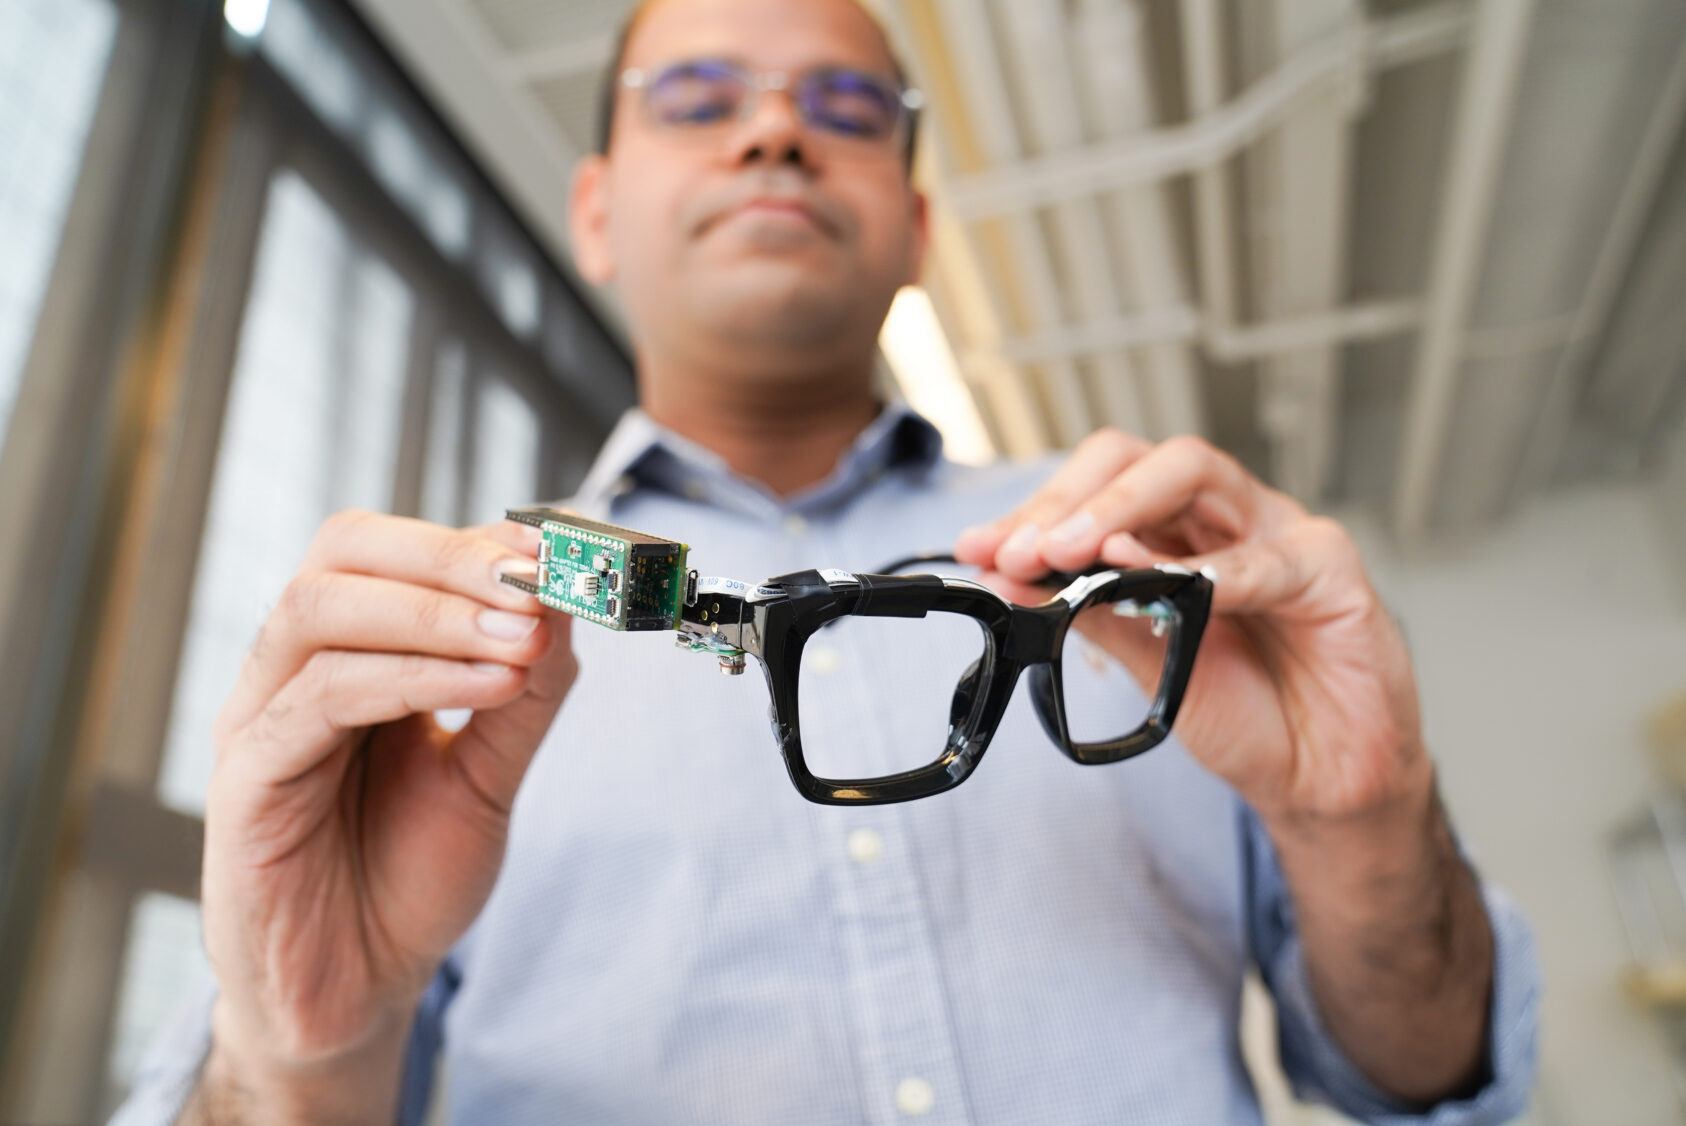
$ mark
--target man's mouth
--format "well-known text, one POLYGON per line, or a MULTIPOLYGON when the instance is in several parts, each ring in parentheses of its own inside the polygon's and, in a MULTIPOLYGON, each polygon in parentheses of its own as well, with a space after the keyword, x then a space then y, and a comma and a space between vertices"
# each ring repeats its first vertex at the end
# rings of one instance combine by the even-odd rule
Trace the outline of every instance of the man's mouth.
POLYGON ((838 237, 838 227, 821 210, 804 200, 791 195, 763 194, 748 197, 719 209, 703 223, 696 233, 700 236, 717 225, 742 218, 798 229, 807 228, 832 238, 838 237))

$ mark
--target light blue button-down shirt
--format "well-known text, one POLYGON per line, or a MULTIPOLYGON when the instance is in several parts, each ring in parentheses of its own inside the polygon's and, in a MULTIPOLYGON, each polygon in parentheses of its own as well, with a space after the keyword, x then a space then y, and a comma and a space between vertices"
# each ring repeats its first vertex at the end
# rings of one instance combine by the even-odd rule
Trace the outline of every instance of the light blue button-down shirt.
MULTIPOLYGON (((442 1089, 453 1122, 487 1123, 1057 1124, 1258 1122, 1259 1110, 1237 1040, 1242 979, 1255 963, 1277 1000, 1282 1060, 1297 1091, 1374 1122, 1505 1122, 1523 1109, 1535 1069, 1538 972, 1525 922, 1499 892, 1485 890, 1498 950, 1486 1085, 1471 1098, 1415 1113, 1384 1098, 1347 1060, 1322 1023, 1309 988, 1289 899, 1267 837, 1231 788, 1199 767, 1174 738, 1128 764, 1084 768, 1062 757, 1043 734, 1021 689, 977 772, 955 791, 909 804, 851 809, 808 804, 792 789, 768 727, 766 687, 757 673, 727 680, 708 658, 672 648, 666 635, 620 634, 581 623, 572 631, 583 671, 521 786, 501 879, 476 923, 442 968, 417 1015, 400 1120, 419 1122, 432 1091, 442 1089)), ((1049 465, 966 468, 942 459, 935 429, 903 407, 882 412, 825 482, 784 500, 731 473, 718 458, 632 412, 618 426, 572 505, 587 513, 692 544, 692 562, 705 572, 752 580, 814 566, 869 570, 898 555, 948 547, 963 526, 1002 515, 1045 478, 1049 465)), ((207 1045, 208 1004, 200 1004, 158 1045, 120 1122, 164 1121, 183 1100, 207 1045)), ((883 671, 856 666, 831 721, 873 740, 915 705, 883 671)))

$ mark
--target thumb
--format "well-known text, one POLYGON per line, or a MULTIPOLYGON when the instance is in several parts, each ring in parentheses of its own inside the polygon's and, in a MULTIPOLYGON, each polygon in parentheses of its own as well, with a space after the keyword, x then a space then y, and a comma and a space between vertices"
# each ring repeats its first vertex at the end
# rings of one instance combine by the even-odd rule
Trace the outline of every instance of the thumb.
POLYGON ((526 671, 526 686, 518 697, 500 707, 476 711, 466 726, 452 739, 449 749, 479 791, 507 811, 533 756, 577 676, 578 664, 571 647, 571 617, 560 612, 550 615, 551 642, 544 653, 526 671))

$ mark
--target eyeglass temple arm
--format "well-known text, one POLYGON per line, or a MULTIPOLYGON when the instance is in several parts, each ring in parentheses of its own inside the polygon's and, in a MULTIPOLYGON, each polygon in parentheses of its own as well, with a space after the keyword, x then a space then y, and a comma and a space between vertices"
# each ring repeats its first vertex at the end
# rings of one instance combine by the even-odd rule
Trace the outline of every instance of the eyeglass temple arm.
MULTIPOLYGON (((876 573, 885 574, 903 573, 912 567, 929 564, 955 564, 959 562, 950 553, 918 553, 894 560, 880 568, 876 573)), ((1106 571, 1127 569, 1104 563, 1098 562, 1078 571, 1052 571, 1035 581, 1037 585, 1062 588, 1084 577, 1106 571)), ((1175 564, 1157 564, 1152 569, 1175 574, 1193 574, 1186 569, 1175 564)))
POLYGON ((745 654, 762 655, 760 627, 750 595, 759 589, 741 581, 710 576, 698 579, 694 592, 688 590, 678 615, 676 645, 697 652, 708 652, 719 658, 722 671, 729 674, 741 673, 745 666, 745 654))

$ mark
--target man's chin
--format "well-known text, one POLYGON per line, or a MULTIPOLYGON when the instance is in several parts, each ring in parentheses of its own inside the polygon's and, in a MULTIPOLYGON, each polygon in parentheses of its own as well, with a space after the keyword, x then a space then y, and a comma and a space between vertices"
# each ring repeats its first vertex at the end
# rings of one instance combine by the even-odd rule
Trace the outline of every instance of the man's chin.
POLYGON ((835 339, 838 334, 848 332, 853 318, 858 315, 859 289, 849 290, 835 275, 816 277, 811 270, 771 269, 758 268, 738 271, 708 283, 698 290, 698 318, 741 343, 759 342, 812 347, 835 339))

